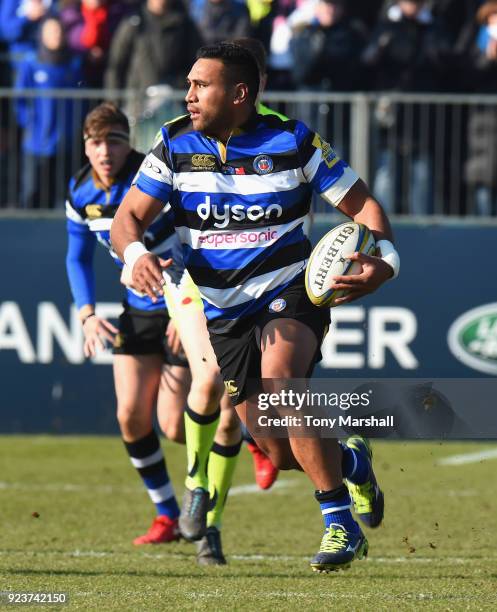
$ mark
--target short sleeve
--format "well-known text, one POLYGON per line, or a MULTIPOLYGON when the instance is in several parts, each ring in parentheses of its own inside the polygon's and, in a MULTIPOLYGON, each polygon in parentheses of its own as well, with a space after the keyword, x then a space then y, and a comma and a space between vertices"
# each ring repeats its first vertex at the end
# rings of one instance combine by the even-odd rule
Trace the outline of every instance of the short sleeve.
POLYGON ((148 195, 165 203, 169 201, 172 189, 173 175, 168 155, 163 137, 155 141, 154 145, 143 161, 138 173, 138 177, 136 181, 137 188, 148 195))
POLYGON ((330 144, 321 138, 319 134, 310 130, 304 124, 299 122, 296 127, 295 133, 297 141, 297 146, 304 176, 314 191, 336 208, 346 194, 359 178, 357 174, 338 156, 330 144))

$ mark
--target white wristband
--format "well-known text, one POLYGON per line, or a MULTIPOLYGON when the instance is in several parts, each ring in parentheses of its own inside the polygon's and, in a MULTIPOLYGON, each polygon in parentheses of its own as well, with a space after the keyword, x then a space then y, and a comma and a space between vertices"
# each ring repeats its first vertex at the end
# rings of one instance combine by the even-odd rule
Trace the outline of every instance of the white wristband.
POLYGON ((400 259, 399 255, 395 249, 394 245, 388 240, 380 240, 376 242, 377 249, 380 249, 381 255, 381 259, 387 263, 393 270, 393 274, 392 279, 396 279, 399 274, 400 268, 400 259))
POLYGON ((142 242, 136 241, 129 244, 125 249, 123 254, 124 260, 129 269, 129 273, 132 274, 133 269, 134 265, 138 258, 145 254, 149 253, 145 246, 142 242))

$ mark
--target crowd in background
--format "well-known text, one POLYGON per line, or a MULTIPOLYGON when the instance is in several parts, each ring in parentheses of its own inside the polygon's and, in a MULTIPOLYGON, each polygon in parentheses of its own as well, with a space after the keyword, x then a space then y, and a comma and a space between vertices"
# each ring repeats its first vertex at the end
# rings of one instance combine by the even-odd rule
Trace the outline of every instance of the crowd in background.
MULTIPOLYGON (((0 35, 2 55, 0 85, 23 89, 105 88, 142 90, 157 84, 184 89, 185 77, 200 45, 247 35, 260 39, 268 53, 268 89, 337 92, 366 91, 494 93, 497 89, 497 1, 463 0, 141 0, 0 0, 0 35)), ((56 149, 70 144, 71 106, 64 108, 65 123, 60 121, 60 106, 40 97, 36 113, 21 99, 16 108, 17 122, 24 131, 21 143, 31 173, 24 182, 22 201, 25 207, 40 206, 39 175, 55 181, 53 165, 45 162, 55 155, 56 149)), ((497 213, 497 113, 493 106, 471 116, 467 137, 468 156, 464 169, 466 181, 476 189, 476 210, 481 214, 497 213)), ((430 159, 419 155, 415 135, 408 144, 400 137, 382 145, 374 180, 376 193, 392 212, 397 195, 392 159, 409 149, 413 189, 425 185, 412 199, 424 203, 420 213, 430 213, 430 159)), ((388 109, 379 109, 387 126, 389 119, 388 109)), ((5 148, 0 135, 0 157, 5 148)), ((397 124, 402 125, 403 117, 396 117, 397 124)), ((5 120, 1 120, 0 130, 5 130, 5 120)))
MULTIPOLYGON (((236 37, 253 36, 262 41, 268 52, 269 89, 309 89, 327 91, 375 90, 424 91, 490 91, 494 86, 489 70, 497 60, 497 3, 476 0, 293 0, 100 0, 0 0, 0 34, 4 58, 10 58, 14 73, 34 62, 46 66, 66 66, 71 69, 75 60, 81 62, 81 72, 76 72, 72 85, 82 87, 143 88, 160 83, 183 87, 186 74, 198 46, 236 37), (48 47, 42 35, 42 26, 48 20, 59 21, 63 35, 48 47)), ((3 83, 9 82, 9 63, 3 61, 3 83)), ((60 76, 54 75, 52 85, 60 86, 60 76)))

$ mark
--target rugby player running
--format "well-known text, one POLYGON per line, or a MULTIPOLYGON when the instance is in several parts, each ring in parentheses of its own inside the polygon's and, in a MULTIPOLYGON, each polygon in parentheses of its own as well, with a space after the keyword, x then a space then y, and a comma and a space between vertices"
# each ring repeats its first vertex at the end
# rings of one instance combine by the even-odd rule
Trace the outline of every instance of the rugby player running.
MULTIPOLYGON (((156 300, 162 294, 163 271, 170 264, 150 253, 142 242, 145 230, 167 202, 171 202, 176 230, 182 243, 184 262, 202 296, 211 341, 227 389, 242 421, 247 422, 247 399, 255 390, 248 385, 251 380, 305 378, 310 376, 329 320, 329 311, 312 306, 304 290, 303 273, 311 247, 301 228, 313 190, 356 222, 366 224, 373 232, 381 250, 393 250, 391 227, 381 207, 355 173, 334 152, 328 144, 299 121, 285 121, 273 116, 259 116, 255 108, 260 76, 253 54, 235 44, 223 43, 201 48, 188 77, 187 108, 189 114, 163 127, 161 140, 146 157, 160 171, 148 173, 144 164, 135 186, 130 189, 114 220, 111 231, 112 246, 131 269, 134 284, 156 300), (260 236, 257 244, 248 241, 248 234, 260 236)), ((368 542, 350 513, 351 499, 342 478, 359 483, 368 494, 372 510, 361 517, 372 525, 381 522, 383 508, 367 448, 341 448, 336 440, 293 436, 286 438, 256 438, 257 443, 279 469, 302 469, 312 481, 325 523, 325 531, 319 551, 310 563, 318 572, 343 568, 367 552, 368 542)), ((350 257, 363 265, 361 274, 335 278, 334 286, 350 292, 338 302, 344 304, 372 292, 397 273, 397 264, 357 253, 350 257)))
MULTIPOLYGON (((356 468, 354 482, 346 481, 347 486, 357 513, 363 522, 370 527, 377 527, 381 521, 383 514, 383 495, 381 490, 374 494, 371 489, 376 483, 368 478, 366 471, 359 475, 356 468), (373 504, 376 511, 373 517, 373 504)), ((247 37, 241 37, 229 41, 250 51, 253 55, 258 65, 260 76, 260 84, 256 104, 257 113, 261 115, 275 115, 284 121, 288 121, 289 117, 275 111, 260 101, 265 89, 268 77, 267 70, 267 58, 264 46, 258 39, 247 37)), ((244 436, 254 460, 256 480, 263 489, 269 488, 277 477, 278 471, 272 464, 269 458, 257 446, 247 431, 244 436)), ((355 465, 347 462, 354 461, 354 451, 366 453, 372 456, 372 450, 367 440, 358 436, 351 436, 346 443, 339 441, 344 451, 342 458, 342 469, 343 473, 350 473, 355 465)), ((311 208, 303 221, 303 232, 309 238, 313 222, 313 213, 311 208)))

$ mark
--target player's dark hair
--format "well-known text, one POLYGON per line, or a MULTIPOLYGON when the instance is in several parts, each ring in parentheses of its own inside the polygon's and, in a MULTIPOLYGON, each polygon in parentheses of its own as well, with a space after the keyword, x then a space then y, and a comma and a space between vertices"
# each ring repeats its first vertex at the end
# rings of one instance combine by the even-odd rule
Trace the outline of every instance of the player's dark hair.
POLYGON ((246 37, 241 37, 228 41, 234 44, 250 51, 255 58, 258 66, 261 77, 265 75, 267 71, 267 55, 266 50, 262 42, 256 38, 246 37))
POLYGON ((215 44, 201 47, 197 52, 197 59, 218 59, 223 63, 225 70, 230 81, 234 84, 242 82, 247 85, 249 96, 253 102, 256 98, 259 90, 260 76, 258 64, 253 54, 249 50, 231 42, 223 42, 215 44))
POLYGON ((105 138, 111 128, 117 125, 122 127, 123 131, 129 134, 130 129, 127 116, 121 111, 117 105, 112 102, 103 102, 92 110, 85 118, 83 129, 83 133, 87 136, 105 138))

